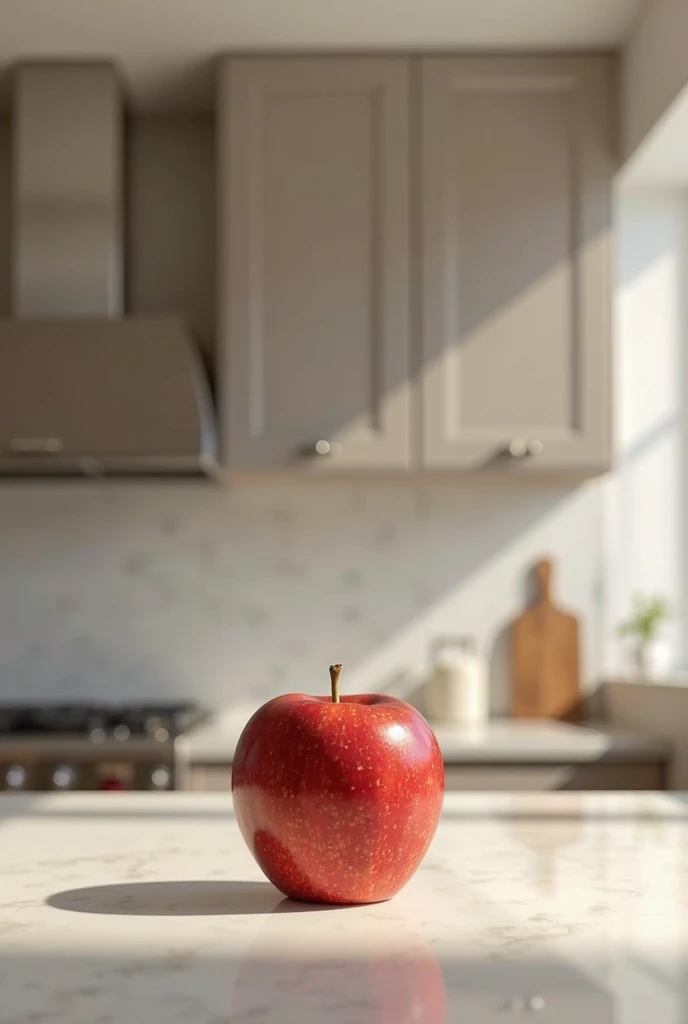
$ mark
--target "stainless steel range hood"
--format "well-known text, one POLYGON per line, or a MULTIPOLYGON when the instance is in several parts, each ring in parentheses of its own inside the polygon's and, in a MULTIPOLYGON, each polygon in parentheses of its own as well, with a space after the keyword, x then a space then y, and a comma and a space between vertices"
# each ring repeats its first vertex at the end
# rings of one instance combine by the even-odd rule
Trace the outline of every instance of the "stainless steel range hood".
POLYGON ((124 316, 122 110, 116 71, 108 64, 31 64, 20 66, 15 73, 13 120, 13 319, 0 321, 0 473, 209 473, 216 464, 215 419, 209 386, 198 348, 181 322, 173 318, 136 318, 124 316))
POLYGON ((13 474, 54 473, 160 473, 189 474, 212 471, 215 461, 212 400, 198 353, 177 321, 162 319, 83 320, 0 320, 0 472, 13 474))

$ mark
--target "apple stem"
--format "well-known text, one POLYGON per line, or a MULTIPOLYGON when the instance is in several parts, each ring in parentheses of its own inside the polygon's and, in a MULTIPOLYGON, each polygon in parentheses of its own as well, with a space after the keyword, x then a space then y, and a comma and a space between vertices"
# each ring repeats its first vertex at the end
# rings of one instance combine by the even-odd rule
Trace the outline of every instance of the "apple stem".
POLYGON ((340 703, 339 692, 339 679, 343 666, 340 664, 330 665, 329 670, 331 682, 332 703, 340 703))

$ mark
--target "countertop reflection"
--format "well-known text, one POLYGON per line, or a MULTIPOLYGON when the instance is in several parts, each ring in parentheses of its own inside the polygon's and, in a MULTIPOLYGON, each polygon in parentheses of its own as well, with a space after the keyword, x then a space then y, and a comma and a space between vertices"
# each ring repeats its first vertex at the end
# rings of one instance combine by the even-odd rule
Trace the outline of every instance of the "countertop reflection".
POLYGON ((433 1024, 437 1022, 572 1024, 675 1024, 688 1018, 688 805, 682 797, 657 794, 448 794, 438 835, 419 873, 394 901, 367 907, 319 907, 285 901, 259 874, 237 831, 229 796, 184 794, 80 794, 0 797, 0 1024, 47 1020, 54 1024, 152 1024, 244 1024, 433 1024))

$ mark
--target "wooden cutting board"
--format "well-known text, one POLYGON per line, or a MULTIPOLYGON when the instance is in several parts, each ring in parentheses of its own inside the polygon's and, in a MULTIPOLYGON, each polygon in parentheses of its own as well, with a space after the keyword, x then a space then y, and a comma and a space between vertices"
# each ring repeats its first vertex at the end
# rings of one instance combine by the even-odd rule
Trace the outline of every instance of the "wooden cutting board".
POLYGON ((534 568, 536 595, 534 603, 513 622, 511 634, 511 701, 512 715, 517 718, 554 718, 575 721, 580 717, 581 698, 579 668, 579 625, 577 619, 556 607, 551 598, 552 562, 543 559, 534 568))

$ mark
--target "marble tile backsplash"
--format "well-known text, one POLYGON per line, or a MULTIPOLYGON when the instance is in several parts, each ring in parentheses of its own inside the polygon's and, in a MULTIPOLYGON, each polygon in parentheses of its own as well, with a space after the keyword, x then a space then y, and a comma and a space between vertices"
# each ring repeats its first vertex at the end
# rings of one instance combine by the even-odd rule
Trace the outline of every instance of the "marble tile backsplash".
POLYGON ((193 697, 213 707, 257 703, 279 691, 327 689, 327 664, 338 659, 346 664, 342 685, 353 690, 387 688, 416 698, 428 667, 429 645, 436 636, 456 632, 474 634, 490 664, 495 712, 506 704, 506 623, 522 606, 524 572, 544 552, 558 560, 558 593, 586 622, 584 662, 589 676, 596 671, 601 641, 601 499, 599 487, 487 480, 478 482, 368 483, 261 483, 226 489, 203 483, 15 483, 0 487, 0 697, 128 699, 193 697))

